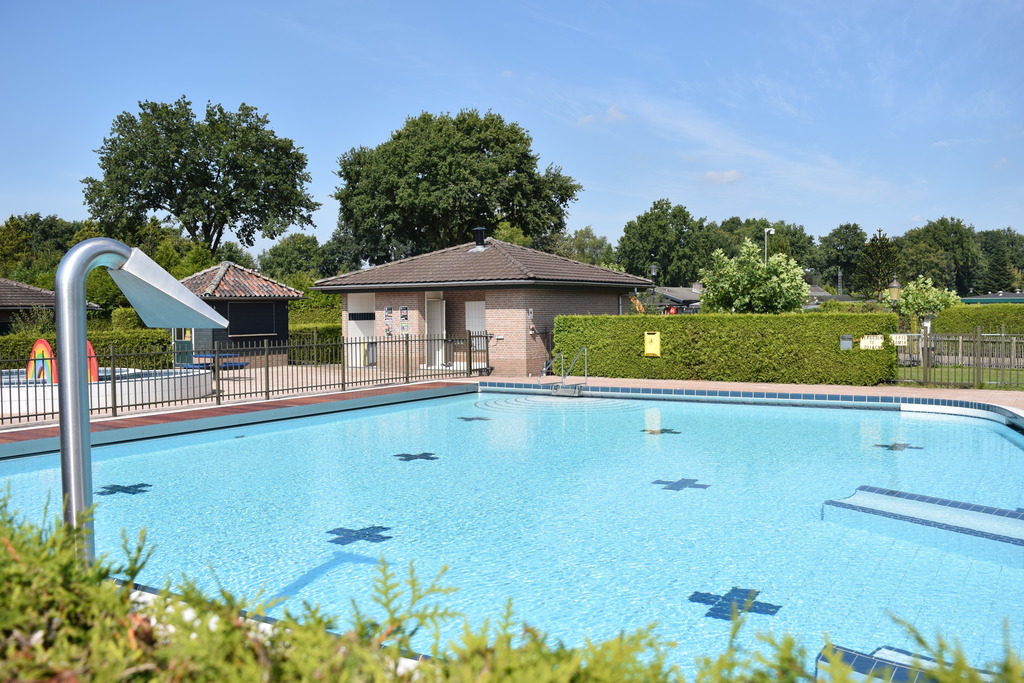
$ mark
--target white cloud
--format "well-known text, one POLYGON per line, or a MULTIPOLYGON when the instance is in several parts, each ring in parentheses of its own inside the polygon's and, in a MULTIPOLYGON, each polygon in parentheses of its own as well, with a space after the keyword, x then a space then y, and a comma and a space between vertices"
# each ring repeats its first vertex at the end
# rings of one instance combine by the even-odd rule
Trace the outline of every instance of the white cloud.
POLYGON ((1001 157, 995 164, 995 168, 999 169, 1005 167, 1008 163, 1008 161, 1007 157, 1001 157))
POLYGON ((577 125, 585 126, 593 123, 597 118, 593 115, 586 115, 578 117, 576 121, 577 125))
POLYGON ((705 181, 715 184, 726 184, 736 182, 743 178, 743 174, 736 170, 730 170, 726 171, 708 171, 703 176, 705 181))
POLYGON ((620 122, 626 120, 627 117, 623 114, 613 105, 608 108, 605 116, 605 120, 609 122, 620 122))

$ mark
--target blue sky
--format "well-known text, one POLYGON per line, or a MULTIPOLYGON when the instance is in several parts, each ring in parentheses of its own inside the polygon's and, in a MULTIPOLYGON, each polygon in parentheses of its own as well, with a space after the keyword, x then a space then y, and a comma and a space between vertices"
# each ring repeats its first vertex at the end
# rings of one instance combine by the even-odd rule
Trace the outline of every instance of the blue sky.
MULTIPOLYGON (((98 174, 96 153, 115 116, 145 100, 170 102, 185 94, 200 111, 208 99, 234 110, 242 101, 258 108, 278 135, 291 138, 308 154, 312 194, 324 205, 315 217, 317 237, 324 241, 336 226, 337 157, 352 147, 379 145, 412 114, 493 110, 529 130, 542 165, 556 164, 584 186, 569 215, 569 230, 589 226, 615 243, 624 225, 662 197, 718 222, 733 215, 799 223, 817 237, 848 221, 895 236, 940 216, 957 216, 981 230, 1009 227, 1024 231, 1024 4, 1015 0, 856 2, 646 2, 450 2, 246 1, 4 3, 5 35, 0 44, 0 130, 4 131, 0 184, 0 216, 35 212, 84 219, 80 179, 98 174)), ((261 240, 254 254, 272 244, 261 240)))

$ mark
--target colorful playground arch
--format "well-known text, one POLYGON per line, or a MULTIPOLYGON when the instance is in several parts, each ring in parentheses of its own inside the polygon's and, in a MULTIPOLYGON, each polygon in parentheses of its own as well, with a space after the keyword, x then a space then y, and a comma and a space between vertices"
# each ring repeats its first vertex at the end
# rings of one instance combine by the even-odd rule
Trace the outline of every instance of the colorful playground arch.
MULTIPOLYGON (((45 339, 38 339, 32 346, 26 370, 26 378, 55 384, 58 380, 56 358, 51 346, 45 339)), ((95 352, 90 342, 86 341, 86 345, 88 382, 96 382, 99 378, 98 363, 95 352)))

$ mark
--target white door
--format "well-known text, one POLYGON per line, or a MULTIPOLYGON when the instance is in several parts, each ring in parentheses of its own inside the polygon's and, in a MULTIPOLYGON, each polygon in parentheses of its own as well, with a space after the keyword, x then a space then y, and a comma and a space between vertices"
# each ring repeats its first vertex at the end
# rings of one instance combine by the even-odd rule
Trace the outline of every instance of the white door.
POLYGON ((426 319, 427 349, 426 362, 428 367, 435 368, 441 367, 445 361, 444 350, 446 330, 445 311, 445 299, 426 299, 426 319))
POLYGON ((375 316, 374 312, 375 298, 373 293, 351 293, 347 295, 348 312, 348 336, 354 343, 348 344, 348 360, 350 366, 364 366, 374 361, 376 349, 371 349, 369 345, 374 342, 358 340, 365 338, 371 338, 375 336, 375 316))
MULTIPOLYGON (((465 309, 466 329, 475 335, 478 334, 482 335, 486 330, 486 310, 484 301, 467 301, 465 304, 465 309)), ((473 351, 485 349, 486 339, 482 337, 474 337, 473 342, 473 351)))

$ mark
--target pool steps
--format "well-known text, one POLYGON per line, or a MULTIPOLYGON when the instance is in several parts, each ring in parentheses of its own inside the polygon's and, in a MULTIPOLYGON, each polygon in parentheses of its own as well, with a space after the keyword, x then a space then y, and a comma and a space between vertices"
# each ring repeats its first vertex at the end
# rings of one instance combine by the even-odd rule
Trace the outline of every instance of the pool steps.
MULTIPOLYGON (((927 672, 937 664, 933 658, 888 646, 882 646, 868 654, 840 646, 833 646, 832 650, 839 660, 853 671, 848 680, 861 681, 903 683, 923 683, 934 680, 927 672)), ((829 667, 828 648, 823 648, 816 658, 815 665, 815 680, 824 682, 833 680, 828 673, 829 667)), ((977 671, 981 680, 993 680, 996 675, 986 671, 977 671)))
POLYGON ((824 501, 821 510, 821 519, 851 526, 872 532, 886 534, 1017 568, 1024 568, 1024 511, 1006 509, 869 486, 859 486, 852 496, 842 499, 824 501))

